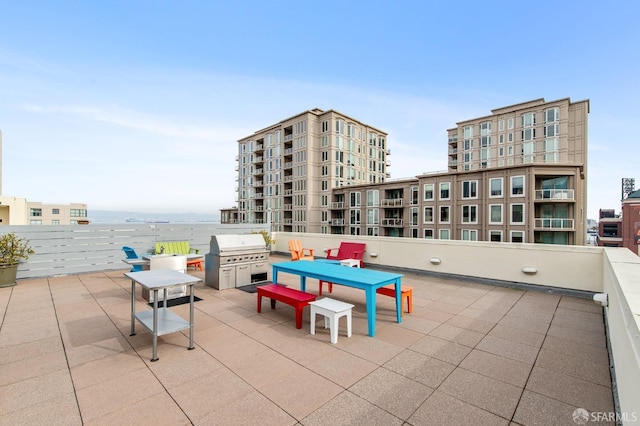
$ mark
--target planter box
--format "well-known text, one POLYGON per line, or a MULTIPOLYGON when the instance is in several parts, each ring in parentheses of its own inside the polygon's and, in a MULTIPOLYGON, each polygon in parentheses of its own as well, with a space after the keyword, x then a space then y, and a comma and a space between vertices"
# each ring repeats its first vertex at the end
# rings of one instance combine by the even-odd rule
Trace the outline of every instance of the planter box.
POLYGON ((7 287, 15 285, 16 281, 18 265, 0 265, 0 287, 7 287))

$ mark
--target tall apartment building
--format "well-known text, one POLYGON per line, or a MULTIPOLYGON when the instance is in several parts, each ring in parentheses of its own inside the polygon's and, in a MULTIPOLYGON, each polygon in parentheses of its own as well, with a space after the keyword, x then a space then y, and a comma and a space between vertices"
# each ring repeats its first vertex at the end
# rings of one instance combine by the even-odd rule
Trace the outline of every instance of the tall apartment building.
POLYGON ((223 219, 243 223, 270 223, 274 231, 329 233, 330 201, 333 189, 355 184, 370 183, 382 184, 387 176, 387 157, 389 153, 386 147, 387 133, 333 110, 312 109, 276 123, 238 141, 237 173, 237 213, 230 209, 221 210, 223 219))
MULTIPOLYGON (((587 121, 589 110, 589 100, 572 102, 567 98, 549 102, 539 99, 492 110, 490 115, 460 122, 448 131, 448 171, 432 173, 387 182, 385 134, 369 127, 374 139, 368 138, 364 146, 368 149, 352 169, 366 174, 357 173, 337 176, 344 164, 336 161, 344 150, 337 144, 339 121, 349 119, 332 111, 325 113, 315 110, 315 114, 324 114, 321 120, 320 143, 315 150, 320 153, 320 158, 307 165, 304 176, 307 183, 330 181, 318 190, 308 192, 319 195, 305 200, 309 220, 295 211, 298 206, 287 201, 273 211, 280 211, 286 216, 273 218, 273 229, 338 234, 488 241, 530 242, 578 245, 585 244, 586 232, 587 121), (321 137, 328 128, 327 141, 321 137)), ((239 222, 267 219, 264 213, 252 217, 248 213, 265 209, 265 203, 247 204, 257 193, 240 193, 239 222)), ((298 186, 284 187, 283 197, 290 201, 298 186)), ((272 129, 279 129, 280 124, 256 133, 262 137, 272 129)), ((300 116, 285 121, 289 127, 300 116)), ((238 188, 248 188, 245 181, 238 188)), ((312 153, 315 148, 304 146, 312 153)), ((239 141, 246 143, 256 138, 239 141)))

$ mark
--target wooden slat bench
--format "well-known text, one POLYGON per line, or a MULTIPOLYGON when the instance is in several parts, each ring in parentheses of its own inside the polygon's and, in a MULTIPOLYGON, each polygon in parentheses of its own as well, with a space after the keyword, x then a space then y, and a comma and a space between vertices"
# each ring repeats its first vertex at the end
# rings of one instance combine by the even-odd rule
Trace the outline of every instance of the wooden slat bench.
POLYGON ((312 301, 316 300, 316 295, 280 285, 269 283, 269 284, 258 286, 256 287, 257 293, 257 312, 261 313, 261 307, 262 297, 267 297, 271 299, 271 309, 275 309, 276 301, 280 301, 295 308, 296 328, 299 329, 302 327, 302 315, 304 307, 306 306, 312 301))
MULTIPOLYGON (((413 305, 412 294, 413 287, 403 285, 401 288, 401 299, 406 298, 407 308, 407 312, 411 314, 412 310, 413 305)), ((395 298, 396 293, 395 292, 395 285, 391 284, 391 285, 384 286, 376 289, 376 293, 395 298)), ((402 310, 402 316, 405 310, 402 310)), ((402 299, 401 301, 401 307, 402 305, 402 299)))

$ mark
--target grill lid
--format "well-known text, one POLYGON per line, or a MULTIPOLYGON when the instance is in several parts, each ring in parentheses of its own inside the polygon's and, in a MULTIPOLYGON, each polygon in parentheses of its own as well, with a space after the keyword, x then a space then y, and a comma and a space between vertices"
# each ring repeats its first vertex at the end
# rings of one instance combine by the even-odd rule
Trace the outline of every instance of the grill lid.
POLYGON ((242 234, 240 235, 229 234, 225 235, 214 235, 211 237, 210 248, 210 254, 228 254, 250 252, 266 251, 266 244, 262 235, 260 234, 242 234))

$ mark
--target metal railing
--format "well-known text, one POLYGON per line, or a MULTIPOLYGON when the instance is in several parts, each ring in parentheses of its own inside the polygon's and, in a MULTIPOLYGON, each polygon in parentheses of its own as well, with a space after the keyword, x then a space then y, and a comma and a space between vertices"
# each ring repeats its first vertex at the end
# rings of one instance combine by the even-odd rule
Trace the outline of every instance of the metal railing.
POLYGON ((542 229, 572 230, 574 229, 574 219, 560 218, 535 218, 535 228, 542 229))

